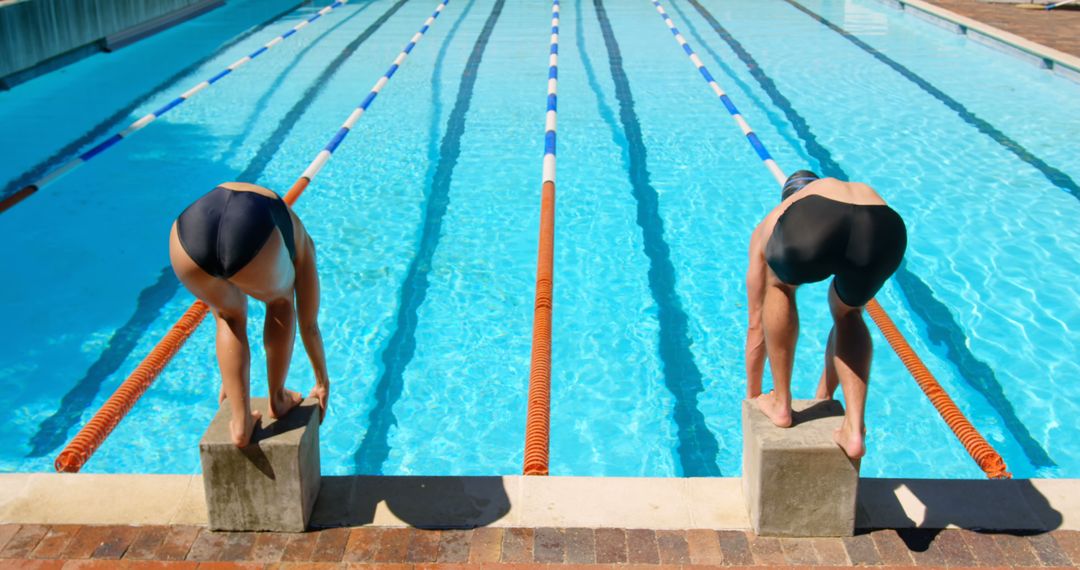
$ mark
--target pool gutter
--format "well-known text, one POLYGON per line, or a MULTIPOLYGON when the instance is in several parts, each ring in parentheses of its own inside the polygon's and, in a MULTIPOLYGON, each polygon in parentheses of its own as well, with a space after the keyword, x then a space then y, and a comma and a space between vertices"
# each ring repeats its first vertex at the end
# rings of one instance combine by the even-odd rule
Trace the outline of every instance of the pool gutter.
POLYGON ((914 16, 955 33, 968 36, 971 40, 994 49, 1025 60, 1041 68, 1046 69, 1080 84, 1080 58, 1029 40, 1014 34, 920 0, 878 0, 879 2, 904 11, 914 16))
MULTIPOLYGON (((327 476, 324 480, 311 522, 314 528, 349 526, 468 528, 482 526, 750 530, 739 478, 610 478, 568 477, 421 477, 327 476)), ((982 480, 899 479, 864 478, 860 481, 857 526, 861 528, 954 528, 1027 531, 1080 530, 1080 479, 982 480)), ((203 525, 208 522, 201 475, 126 475, 19 473, 0 475, 0 523, 49 524, 203 525)))

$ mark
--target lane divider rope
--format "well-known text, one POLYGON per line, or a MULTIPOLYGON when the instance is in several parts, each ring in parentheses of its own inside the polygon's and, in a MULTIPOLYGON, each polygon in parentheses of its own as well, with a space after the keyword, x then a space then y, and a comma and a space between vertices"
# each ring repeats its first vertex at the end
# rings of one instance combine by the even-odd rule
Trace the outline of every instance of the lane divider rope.
MULTIPOLYGON (((967 419, 911 347, 875 298, 866 305, 867 311, 900 359, 947 424, 988 478, 995 479, 1012 478, 1003 459, 967 419)), ((758 137, 688 43, 658 0, 649 0, 660 15, 676 40, 696 68, 722 102, 766 167, 772 174, 779 185, 783 185, 787 177, 774 160, 758 137)))
POLYGON ((535 299, 524 460, 524 475, 549 475, 551 340, 553 293, 553 268, 556 149, 559 12, 559 0, 553 0, 549 60, 547 107, 545 118, 545 149, 543 161, 541 209, 535 299))
POLYGON ((253 60, 323 16, 348 2, 348 0, 338 0, 323 8, 307 19, 298 23, 288 31, 276 37, 250 54, 234 62, 224 69, 208 79, 197 84, 158 109, 144 116, 110 137, 50 172, 40 179, 14 193, 0 202, 0 213, 4 212, 47 185, 53 182, 137 132, 165 114, 249 62, 253 60))
MULTIPOLYGON (((57 472, 78 472, 145 392, 206 316, 209 307, 201 301, 196 301, 106 402, 102 407, 68 444, 55 460, 54 466, 57 472)), ((346 121, 295 182, 283 198, 290 206, 296 202, 312 180, 316 176, 370 105, 396 72, 419 41, 445 8, 450 0, 442 0, 432 14, 393 62, 389 69, 377 82, 362 102, 349 116, 346 121)))

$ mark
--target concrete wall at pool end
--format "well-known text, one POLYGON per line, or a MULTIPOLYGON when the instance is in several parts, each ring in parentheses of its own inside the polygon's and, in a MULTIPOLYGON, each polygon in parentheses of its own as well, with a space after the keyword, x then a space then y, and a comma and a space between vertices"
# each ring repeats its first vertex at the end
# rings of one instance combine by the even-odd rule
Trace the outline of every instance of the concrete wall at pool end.
POLYGON ((101 50, 115 48, 205 12, 224 3, 223 0, 16 0, 0 3, 0 88, 7 88, 101 50))

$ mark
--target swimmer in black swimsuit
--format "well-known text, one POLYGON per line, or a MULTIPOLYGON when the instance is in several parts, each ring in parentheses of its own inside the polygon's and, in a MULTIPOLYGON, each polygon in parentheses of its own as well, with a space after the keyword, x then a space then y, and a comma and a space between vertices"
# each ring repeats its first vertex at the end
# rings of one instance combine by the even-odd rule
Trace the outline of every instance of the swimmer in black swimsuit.
POLYGON ((247 446, 261 413, 250 409, 249 377, 250 355, 246 332, 248 295, 266 303, 264 335, 271 418, 281 417, 304 400, 299 393, 286 389, 284 385, 291 358, 298 319, 301 337, 315 374, 316 386, 309 396, 316 398, 324 416, 329 396, 329 383, 322 340, 318 325, 319 287, 313 243, 299 219, 274 192, 256 185, 237 183, 226 183, 206 194, 182 212, 173 225, 170 236, 170 257, 174 271, 182 283, 211 309, 217 325, 217 357, 222 376, 221 401, 228 400, 232 412, 231 437, 238 447, 247 446))
POLYGON ((749 266, 747 276, 749 327, 746 346, 747 394, 777 426, 788 427, 792 424, 790 383, 799 326, 795 294, 797 286, 834 277, 829 292, 829 303, 834 325, 829 336, 824 369, 815 398, 832 398, 839 383, 843 390, 847 407, 843 425, 833 437, 849 457, 856 460, 865 454, 865 403, 872 353, 871 337, 862 317, 862 309, 899 266, 906 248, 906 228, 900 216, 869 186, 830 178, 820 179, 810 171, 797 171, 784 185, 781 204, 766 216, 751 236, 749 266), (774 391, 762 395, 762 376, 767 358, 774 382, 774 391))

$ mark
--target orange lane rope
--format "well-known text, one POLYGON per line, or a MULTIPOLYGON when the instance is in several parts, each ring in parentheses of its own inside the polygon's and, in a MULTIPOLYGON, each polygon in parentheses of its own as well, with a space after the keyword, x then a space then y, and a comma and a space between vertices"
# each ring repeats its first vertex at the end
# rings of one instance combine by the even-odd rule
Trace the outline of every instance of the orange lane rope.
POLYGON ((1012 477, 1003 459, 989 444, 959 409, 917 355, 878 302, 874 298, 866 306, 867 311, 893 349, 931 402, 971 456, 990 479, 1008 479, 1012 477))
POLYGON ((552 314, 555 182, 545 181, 542 190, 541 216, 534 315, 533 341, 530 371, 524 464, 524 475, 548 475, 549 453, 551 347, 552 314))
POLYGON ((549 475, 552 311, 553 301, 553 262, 556 162, 557 87, 558 81, 558 49, 560 10, 559 0, 552 0, 551 31, 549 51, 549 65, 545 120, 545 150, 542 165, 542 188, 534 316, 525 438, 523 475, 549 475))
POLYGON ((166 365, 201 323, 208 311, 208 305, 197 300, 174 325, 135 370, 121 385, 91 419, 68 444, 53 463, 58 472, 78 472, 85 463, 148 388, 166 365))

